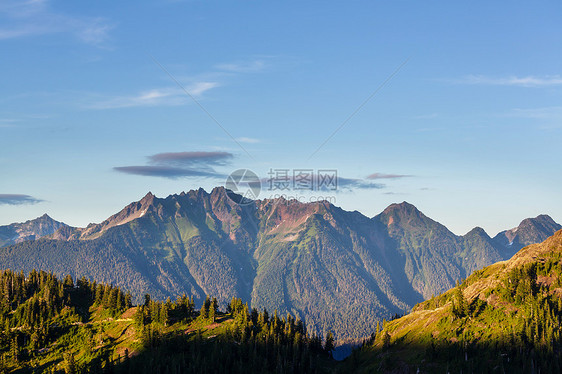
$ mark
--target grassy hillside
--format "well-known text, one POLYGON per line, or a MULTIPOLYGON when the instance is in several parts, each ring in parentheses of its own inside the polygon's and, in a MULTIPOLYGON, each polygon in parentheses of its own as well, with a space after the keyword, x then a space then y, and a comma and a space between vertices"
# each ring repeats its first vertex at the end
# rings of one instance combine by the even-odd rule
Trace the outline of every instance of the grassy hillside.
POLYGON ((346 363, 348 369, 360 372, 382 371, 395 372, 476 372, 522 372, 558 373, 562 368, 562 360, 559 353, 562 349, 562 333, 560 327, 562 320, 562 230, 544 242, 524 248, 508 261, 498 263, 476 272, 456 287, 415 307, 413 312, 401 318, 385 323, 383 329, 360 350, 354 353, 346 363))
POLYGON ((147 294, 143 304, 132 308, 130 295, 124 294, 117 288, 80 279, 75 286, 70 276, 61 281, 51 274, 33 271, 27 276, 5 271, 0 274, 0 291, 2 295, 0 306, 0 373, 186 373, 219 372, 242 373, 295 372, 312 373, 329 371, 334 365, 329 353, 333 341, 329 339, 323 348, 321 338, 308 334, 303 322, 289 315, 282 317, 275 312, 271 315, 264 311, 251 310, 239 299, 233 299, 229 304, 226 312, 219 312, 216 299, 207 298, 200 310, 196 311, 193 299, 184 296, 175 301, 155 302, 147 294))

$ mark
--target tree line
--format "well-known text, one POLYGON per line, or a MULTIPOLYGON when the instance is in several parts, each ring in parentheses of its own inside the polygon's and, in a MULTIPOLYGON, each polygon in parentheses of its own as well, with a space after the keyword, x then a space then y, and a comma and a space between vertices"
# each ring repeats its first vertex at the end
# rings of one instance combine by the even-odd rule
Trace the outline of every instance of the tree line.
POLYGON ((100 284, 81 277, 75 282, 71 276, 59 279, 51 273, 33 270, 27 275, 7 270, 0 273, 0 374, 14 371, 60 373, 184 373, 215 372, 314 373, 325 372, 332 367, 331 351, 334 347, 334 336, 330 331, 325 338, 309 333, 303 321, 290 315, 280 316, 276 310, 271 314, 265 309, 259 311, 234 297, 222 312, 216 298, 207 296, 200 308, 196 308, 194 297, 183 295, 175 300, 157 301, 147 294, 142 303, 133 308, 131 295, 112 285, 100 284), (124 331, 133 334, 128 338, 131 346, 117 354, 117 340, 105 338, 94 329, 91 319, 94 313, 99 320, 126 324, 124 331), (121 316, 130 309, 127 319, 121 316))

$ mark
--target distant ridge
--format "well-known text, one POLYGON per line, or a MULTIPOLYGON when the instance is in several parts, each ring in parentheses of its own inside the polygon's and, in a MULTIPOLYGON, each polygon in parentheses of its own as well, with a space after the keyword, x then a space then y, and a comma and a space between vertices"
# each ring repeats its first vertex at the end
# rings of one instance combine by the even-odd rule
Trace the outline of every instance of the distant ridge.
POLYGON ((56 221, 46 214, 42 215, 42 216, 32 220, 29 220, 23 223, 15 223, 4 226, 0 226, 0 247, 22 242, 25 241, 38 239, 55 233, 59 229, 66 226, 64 223, 56 221))
POLYGON ((509 249, 509 253, 513 254, 528 245, 538 243, 544 241, 556 231, 562 229, 562 226, 554 221, 550 216, 542 214, 534 218, 528 218, 523 220, 518 227, 509 230, 503 231, 494 237, 494 240, 503 246, 509 249))

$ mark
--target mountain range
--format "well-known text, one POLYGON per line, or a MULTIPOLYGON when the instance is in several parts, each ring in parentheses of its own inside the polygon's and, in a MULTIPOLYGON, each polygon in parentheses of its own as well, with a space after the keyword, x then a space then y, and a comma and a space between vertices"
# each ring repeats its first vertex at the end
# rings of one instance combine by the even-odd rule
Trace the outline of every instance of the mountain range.
MULTIPOLYGON (((412 312, 402 317, 385 323, 383 330, 379 332, 347 361, 344 372, 370 373, 375 372, 469 372, 560 373, 562 369, 562 336, 560 330, 562 314, 562 229, 542 242, 524 247, 507 261, 501 261, 474 272, 465 281, 448 291, 415 306, 412 312)), ((539 223, 526 221, 523 227, 539 223)), ((509 230, 516 233, 520 230, 509 230)))
POLYGON ((543 240, 562 227, 546 215, 524 220, 517 228, 504 231, 492 239, 481 227, 459 237, 408 203, 392 204, 379 215, 369 218, 358 212, 346 211, 327 202, 303 203, 286 199, 260 200, 241 205, 231 199, 224 188, 218 187, 209 192, 199 189, 159 199, 150 193, 99 224, 91 224, 84 228, 69 227, 46 216, 25 223, 0 227, 0 268, 27 271, 38 269, 87 277, 96 281, 110 283, 130 291, 138 301, 147 292, 159 300, 187 293, 200 302, 208 295, 216 297, 223 306, 234 297, 240 297, 256 308, 289 312, 305 321, 309 328, 322 335, 332 329, 339 340, 354 339, 369 335, 378 321, 408 310, 415 304, 447 290, 475 270, 510 257, 525 245, 543 240))

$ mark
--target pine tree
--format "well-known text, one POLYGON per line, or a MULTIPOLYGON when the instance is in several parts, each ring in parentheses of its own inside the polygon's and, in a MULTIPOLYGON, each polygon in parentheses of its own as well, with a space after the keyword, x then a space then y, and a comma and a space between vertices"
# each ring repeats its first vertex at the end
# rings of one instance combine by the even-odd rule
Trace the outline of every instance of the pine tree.
POLYGON ((210 305, 210 301, 208 295, 207 297, 201 308, 200 313, 201 318, 206 319, 208 318, 209 309, 210 305))
POLYGON ((71 288, 75 287, 74 286, 74 283, 71 275, 67 275, 65 278, 63 283, 64 287, 71 288))
POLYGON ((460 318, 465 317, 469 314, 469 308, 461 288, 462 287, 458 286, 455 289, 454 293, 453 304, 453 313, 456 317, 460 318))
POLYGON ((386 331, 384 331, 384 333, 382 337, 382 341, 383 349, 388 349, 386 348, 390 347, 390 343, 391 339, 390 334, 386 331))
POLYGON ((209 312, 209 319, 210 317, 213 323, 215 322, 215 318, 218 311, 218 303, 217 299, 213 297, 213 298, 210 305, 209 312))
POLYGON ((103 292, 104 288, 103 285, 99 284, 96 287, 94 301, 96 305, 101 305, 103 296, 103 292))
POLYGON ((127 292, 124 297, 124 307, 127 308, 127 309, 132 307, 132 295, 128 292, 127 292))
POLYGON ((138 327, 142 328, 145 324, 144 311, 144 306, 140 305, 142 306, 138 306, 136 311, 133 317, 134 324, 138 327))
POLYGON ((162 306, 162 309, 160 315, 160 323, 164 324, 166 326, 168 325, 169 319, 169 314, 171 307, 171 303, 169 299, 168 299, 166 303, 162 306))
POLYGON ((208 317, 214 324, 216 315, 215 317, 216 310, 212 304, 211 305, 208 311, 208 317))
POLYGON ((117 295, 116 298, 116 309, 117 311, 121 311, 123 308, 123 301, 122 292, 118 289, 117 295))
POLYGON ((330 331, 327 332, 324 348, 325 352, 326 352, 331 356, 333 349, 335 348, 334 343, 335 340, 332 332, 330 331))
POLYGON ((106 291, 108 295, 106 299, 106 301, 105 306, 111 310, 113 311, 117 311, 118 310, 117 305, 117 300, 119 292, 120 291, 116 288, 112 288, 112 287, 106 291))

